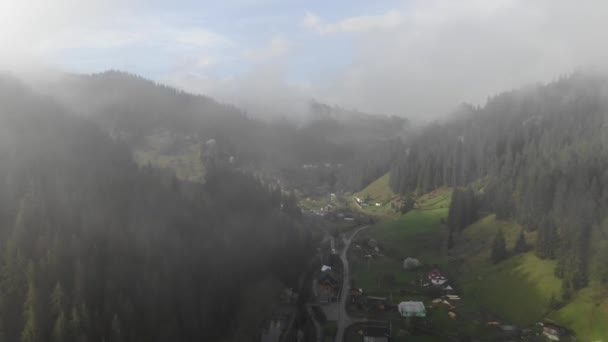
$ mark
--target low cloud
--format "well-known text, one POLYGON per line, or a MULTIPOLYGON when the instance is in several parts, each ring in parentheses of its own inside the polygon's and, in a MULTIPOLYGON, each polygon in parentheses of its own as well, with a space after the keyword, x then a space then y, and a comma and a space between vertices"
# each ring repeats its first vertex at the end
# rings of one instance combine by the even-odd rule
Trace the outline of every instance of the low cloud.
MULTIPOLYGON (((88 54, 74 56, 77 63, 82 59, 107 58, 101 63, 82 63, 84 69, 100 65, 118 68, 133 65, 150 74, 143 75, 195 92, 204 93, 244 107, 251 112, 282 114, 299 113, 310 98, 333 104, 375 113, 402 115, 415 119, 429 120, 444 116, 463 101, 481 105, 489 95, 531 83, 549 81, 582 68, 608 69, 608 45, 604 44, 608 13, 608 2, 601 0, 578 2, 567 0, 461 0, 420 0, 397 2, 377 14, 364 13, 335 19, 336 12, 323 12, 323 6, 310 12, 300 12, 261 33, 240 31, 216 32, 220 27, 208 27, 181 19, 182 12, 164 18, 160 11, 140 12, 146 5, 142 1, 94 0, 83 6, 75 0, 32 0, 20 2, 13 0, 0 2, 0 49, 0 65, 36 65, 35 61, 59 61, 66 51, 87 49, 88 54), (250 44, 261 36, 275 37, 255 47, 250 44), (333 44, 345 50, 336 52, 333 44)), ((234 22, 247 21, 242 18, 233 18, 234 22)), ((273 11, 272 3, 263 8, 273 11)))
POLYGON ((244 52, 243 55, 247 59, 259 61, 266 61, 275 58, 285 56, 289 52, 290 44, 285 38, 281 37, 275 37, 270 41, 268 45, 257 49, 251 49, 244 52))
POLYGON ((391 10, 384 14, 380 15, 371 15, 357 16, 344 19, 334 23, 324 23, 322 19, 317 15, 309 11, 304 18, 303 22, 303 26, 309 29, 311 29, 321 34, 341 33, 366 32, 381 29, 390 29, 399 26, 403 21, 403 17, 400 11, 396 10, 391 10))

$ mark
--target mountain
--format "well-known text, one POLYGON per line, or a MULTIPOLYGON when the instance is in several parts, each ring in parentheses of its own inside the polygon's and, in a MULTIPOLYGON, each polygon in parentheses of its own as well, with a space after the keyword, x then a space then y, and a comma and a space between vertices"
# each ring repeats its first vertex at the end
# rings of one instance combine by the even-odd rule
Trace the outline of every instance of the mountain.
POLYGON ((305 268, 310 250, 310 230, 290 205, 290 199, 270 189, 253 177, 230 166, 216 165, 207 172, 205 184, 182 181, 152 166, 138 166, 133 160, 128 141, 111 136, 93 116, 76 116, 52 98, 38 94, 14 79, 1 77, 0 85, 0 202, 0 341, 243 341, 254 337, 282 287, 296 287, 300 269, 305 268))
POLYGON ((38 90, 61 103, 75 114, 88 118, 113 137, 125 143, 132 149, 139 164, 172 169, 182 179, 200 181, 204 177, 205 166, 201 159, 206 143, 212 140, 226 160, 231 157, 238 166, 268 177, 290 183, 295 187, 311 190, 320 187, 353 190, 387 171, 393 152, 390 146, 407 132, 407 119, 355 112, 314 102, 310 102, 310 118, 302 123, 288 118, 265 120, 250 116, 243 110, 200 95, 194 95, 123 72, 109 71, 100 74, 84 75, 65 75, 43 85, 36 84, 38 90), (330 174, 339 174, 337 183, 329 187, 326 180, 330 174), (303 171, 303 165, 314 165, 303 171))
MULTIPOLYGON (((574 325, 589 338, 601 338, 603 333, 582 328, 586 315, 582 310, 588 306, 579 301, 582 296, 593 297, 600 313, 606 302, 601 290, 608 284, 606 257, 608 253, 608 103, 608 78, 600 75, 577 73, 548 84, 506 92, 491 98, 481 107, 463 106, 453 118, 430 126, 405 141, 390 173, 391 190, 403 195, 421 194, 446 186, 455 188, 446 225, 451 238, 448 246, 465 255, 467 251, 462 249, 470 240, 470 231, 467 227, 483 214, 494 213, 497 221, 515 223, 535 238, 533 248, 535 256, 552 263, 536 263, 548 267, 560 285, 557 295, 551 299, 552 316, 574 325)), ((497 292, 485 295, 494 298, 502 296, 497 292)), ((523 258, 507 262, 516 266, 523 258)), ((515 239, 518 229, 509 232, 515 239)), ((505 260, 506 255, 493 261, 505 260)))

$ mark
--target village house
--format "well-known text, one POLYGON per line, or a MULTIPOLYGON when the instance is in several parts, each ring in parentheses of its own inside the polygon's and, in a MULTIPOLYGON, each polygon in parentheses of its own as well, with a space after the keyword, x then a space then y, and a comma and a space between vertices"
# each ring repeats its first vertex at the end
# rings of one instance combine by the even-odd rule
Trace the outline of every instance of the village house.
POLYGON ((318 286, 319 292, 318 291, 319 298, 320 303, 327 303, 335 300, 337 296, 338 288, 338 281, 335 275, 330 271, 326 271, 321 274, 318 280, 318 286))
POLYGON ((553 323, 549 322, 544 322, 543 324, 542 322, 543 328, 543 335, 547 337, 549 339, 555 341, 560 341, 562 337, 566 334, 566 330, 565 328, 553 323))
POLYGON ((426 309, 424 303, 417 301, 403 301, 398 306, 398 310, 402 317, 426 317, 426 309))
POLYGON ((363 328, 363 342, 389 342, 390 333, 389 329, 386 327, 367 326, 363 328))
POLYGON ((439 286, 443 285, 449 280, 445 277, 444 277, 438 269, 434 269, 428 274, 428 278, 432 285, 439 286))
POLYGON ((423 265, 421 263, 418 259, 415 258, 409 257, 403 260, 403 268, 406 270, 410 270, 418 268, 423 265))
POLYGON ((356 304, 362 303, 361 302, 361 301, 363 294, 363 289, 361 288, 352 288, 350 289, 351 303, 356 304))

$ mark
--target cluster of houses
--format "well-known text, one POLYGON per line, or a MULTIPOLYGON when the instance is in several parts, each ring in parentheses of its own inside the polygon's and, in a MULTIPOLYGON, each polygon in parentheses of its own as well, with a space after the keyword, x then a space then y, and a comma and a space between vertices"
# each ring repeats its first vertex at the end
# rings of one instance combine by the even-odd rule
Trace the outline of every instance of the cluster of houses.
POLYGON ((355 196, 354 195, 353 200, 361 207, 366 207, 371 205, 379 207, 383 205, 382 204, 381 202, 375 202, 371 204, 370 204, 365 200, 355 196))
POLYGON ((318 298, 320 303, 327 303, 336 301, 339 291, 339 277, 333 272, 331 266, 323 265, 321 269, 321 273, 317 280, 318 288, 318 298))

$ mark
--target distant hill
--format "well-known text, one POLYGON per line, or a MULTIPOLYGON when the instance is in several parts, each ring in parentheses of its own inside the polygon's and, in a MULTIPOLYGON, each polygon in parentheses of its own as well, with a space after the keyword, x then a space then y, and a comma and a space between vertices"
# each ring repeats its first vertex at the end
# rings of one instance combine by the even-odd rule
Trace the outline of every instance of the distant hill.
POLYGON ((112 136, 130 145, 139 163, 172 168, 182 179, 197 180, 203 176, 205 168, 200 157, 207 141, 214 139, 224 158, 234 157, 236 165, 270 177, 313 188, 323 185, 329 187, 322 174, 300 175, 302 165, 330 165, 330 169, 325 172, 340 175, 332 188, 352 190, 386 172, 395 149, 391 148, 391 141, 404 136, 407 126, 407 119, 351 112, 313 102, 310 107, 311 119, 301 123, 285 119, 265 120, 249 116, 243 109, 218 102, 209 97, 191 94, 133 75, 117 71, 109 71, 100 74, 84 75, 68 75, 38 88, 68 107, 75 113, 89 118, 101 126, 112 136))
POLYGON ((135 165, 129 145, 120 139, 111 136, 92 119, 74 115, 53 99, 39 94, 12 78, 0 77, 0 243, 0 339, 7 341, 240 341, 257 334, 283 287, 296 288, 300 270, 306 267, 310 245, 310 226, 304 227, 287 199, 255 178, 229 167, 217 167, 208 173, 206 184, 181 181, 155 167, 135 165))

